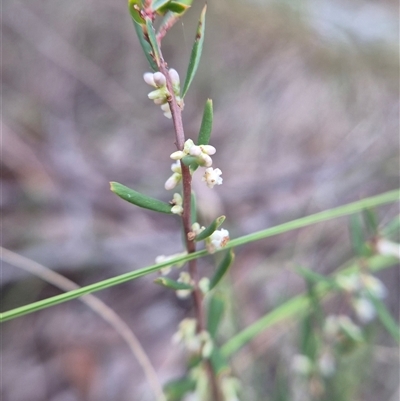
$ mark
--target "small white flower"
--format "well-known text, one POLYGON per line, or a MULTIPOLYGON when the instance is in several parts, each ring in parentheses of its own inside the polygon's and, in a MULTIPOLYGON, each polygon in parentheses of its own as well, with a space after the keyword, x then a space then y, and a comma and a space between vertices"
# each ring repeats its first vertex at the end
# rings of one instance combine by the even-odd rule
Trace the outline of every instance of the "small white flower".
POLYGON ((353 307, 356 313, 358 318, 361 322, 365 324, 368 323, 374 319, 376 315, 376 311, 374 306, 372 302, 368 299, 361 297, 357 297, 359 298, 355 298, 352 302, 353 307))
POLYGON ((180 82, 180 78, 178 73, 175 69, 171 68, 168 72, 170 76, 172 83, 174 86, 178 86, 179 88, 180 82))
POLYGON ((210 283, 210 282, 209 278, 205 277, 204 277, 200 279, 198 285, 202 293, 205 294, 209 291, 210 283))
POLYGON ((332 376, 335 373, 336 369, 336 362, 333 354, 329 351, 324 351, 320 357, 319 356, 318 365, 319 370, 323 376, 328 377, 332 376))
POLYGON ((213 253, 217 250, 222 248, 226 246, 226 245, 229 241, 229 234, 228 230, 224 229, 220 229, 222 230, 218 230, 214 231, 212 235, 206 239, 206 245, 208 252, 213 253))
POLYGON ((171 169, 173 172, 172 177, 171 175, 165 183, 164 186, 166 190, 170 190, 176 187, 176 186, 182 179, 182 175, 181 166, 179 161, 177 161, 171 165, 171 169))
POLYGON ((291 369, 297 373, 301 374, 306 376, 310 374, 312 370, 312 362, 306 355, 298 354, 293 356, 291 363, 291 369))
POLYGON ((377 298, 381 299, 385 298, 387 294, 387 290, 383 283, 380 280, 373 276, 368 274, 366 274, 361 277, 364 287, 369 291, 371 295, 377 298))
POLYGON ((175 193, 173 197, 173 199, 170 203, 174 206, 170 209, 173 214, 181 215, 183 214, 183 210, 182 203, 183 205, 183 200, 180 194, 176 193, 175 193))
POLYGON ((376 246, 377 252, 382 255, 387 256, 393 256, 400 259, 400 244, 395 243, 383 238, 382 238, 377 241, 376 246))
POLYGON ((213 188, 216 185, 221 185, 223 181, 223 179, 219 176, 223 173, 222 172, 219 168, 215 169, 214 170, 212 167, 208 167, 210 168, 207 168, 204 175, 202 179, 202 181, 206 182, 206 183, 209 188, 213 188))

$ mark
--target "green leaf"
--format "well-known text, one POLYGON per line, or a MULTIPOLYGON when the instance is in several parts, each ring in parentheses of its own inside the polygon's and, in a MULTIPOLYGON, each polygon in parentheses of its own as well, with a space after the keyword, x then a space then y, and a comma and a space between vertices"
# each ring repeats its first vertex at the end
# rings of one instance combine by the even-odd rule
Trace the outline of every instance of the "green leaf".
POLYGON ((368 250, 365 241, 365 236, 363 230, 363 226, 359 214, 351 216, 350 221, 350 233, 352 245, 355 253, 358 257, 364 257, 369 256, 368 250))
POLYGON ((184 283, 181 283, 166 277, 159 277, 154 280, 154 283, 158 284, 165 287, 175 290, 192 290, 194 289, 192 285, 184 283))
POLYGON ((152 6, 153 10, 160 14, 164 14, 166 12, 162 10, 171 0, 154 0, 152 6))
POLYGON ((378 223, 378 219, 376 211, 370 208, 363 210, 363 212, 362 212, 365 225, 367 229, 368 235, 374 237, 378 236, 379 229, 378 228, 379 224, 378 223))
POLYGON ((188 155, 186 156, 185 156, 181 159, 184 165, 189 166, 190 166, 195 163, 196 163, 198 158, 194 156, 188 155))
POLYGON ((217 218, 206 228, 195 237, 195 241, 201 241, 207 238, 213 234, 222 224, 224 221, 226 217, 223 215, 217 218))
POLYGON ((197 70, 200 60, 204 41, 205 25, 205 20, 207 5, 205 5, 201 14, 197 30, 195 41, 192 50, 188 67, 184 84, 181 98, 183 99, 186 94, 193 79, 197 70))
POLYGON ((199 134, 197 144, 200 145, 207 145, 209 142, 211 134, 213 121, 213 104, 211 99, 208 99, 205 105, 199 134))
POLYGON ((219 265, 214 275, 211 279, 210 281, 209 290, 211 290, 216 286, 226 273, 233 262, 235 257, 233 249, 229 249, 231 250, 228 250, 225 256, 219 265))
POLYGON ((158 67, 154 60, 152 56, 152 48, 149 42, 146 40, 142 25, 139 24, 134 21, 134 27, 139 40, 140 44, 147 59, 152 70, 154 71, 158 71, 158 67))
POLYGON ((373 304, 377 313, 379 319, 384 327, 398 344, 400 341, 400 330, 399 326, 391 314, 382 300, 372 295, 368 290, 367 295, 369 299, 373 304))
POLYGON ((140 207, 158 212, 164 213, 171 214, 171 210, 172 206, 169 204, 161 201, 140 193, 121 184, 116 182, 110 182, 110 190, 123 199, 127 201, 140 207))
POLYGON ((318 284, 320 282, 324 282, 330 286, 332 288, 339 288, 336 282, 333 278, 324 276, 309 269, 302 267, 297 267, 296 272, 309 282, 314 284, 318 284))
POLYGON ((194 224, 196 221, 197 223, 197 204, 196 195, 194 191, 192 191, 191 194, 191 224, 194 224))
POLYGON ((142 7, 141 0, 128 0, 128 7, 132 18, 134 22, 140 25, 146 24, 145 23, 145 22, 141 15, 139 11, 142 7))
MULTIPOLYGON (((0 323, 78 298, 87 294, 92 293, 130 281, 157 271, 165 267, 185 262, 209 255, 208 250, 201 250, 153 265, 97 282, 93 284, 52 297, 9 310, 0 314, 0 323)), ((359 212, 365 208, 373 207, 398 201, 400 197, 400 191, 397 189, 374 196, 291 221, 231 240, 223 249, 216 250, 216 252, 250 243, 259 240, 329 220, 359 212)), ((292 316, 297 310, 297 298, 292 300, 289 306, 285 305, 284 312, 280 310, 275 314, 265 316, 245 330, 239 333, 226 344, 223 349, 228 355, 232 353, 237 349, 271 324, 281 320, 282 316, 286 313, 292 316), (296 304, 293 313, 293 304, 296 304)), ((398 258, 378 255, 369 259, 368 266, 373 272, 384 268, 391 267, 398 264, 398 258)), ((354 270, 359 269, 358 263, 354 270)), ((400 220, 395 220, 396 226, 400 220)), ((300 299, 300 311, 302 301, 300 299)))
POLYGON ((172 0, 162 7, 159 8, 158 12, 162 13, 160 14, 164 14, 169 11, 170 11, 179 15, 183 15, 187 10, 190 6, 181 1, 176 1, 172 0))
POLYGON ((209 301, 208 308, 208 315, 207 328, 212 338, 215 338, 219 325, 222 319, 225 307, 225 303, 224 299, 221 294, 215 293, 209 301))
POLYGON ((188 393, 195 390, 196 385, 196 381, 188 377, 183 377, 183 378, 171 381, 165 384, 163 389, 166 397, 168 401, 180 401, 188 393))
POLYGON ((145 20, 146 24, 146 28, 148 37, 152 50, 152 54, 154 58, 156 65, 159 66, 160 64, 160 51, 156 37, 155 31, 152 22, 153 21, 149 18, 147 16, 145 20))
POLYGON ((225 373, 229 373, 230 372, 230 368, 228 363, 226 359, 220 349, 214 346, 214 348, 210 357, 210 361, 215 375, 218 376, 225 373))

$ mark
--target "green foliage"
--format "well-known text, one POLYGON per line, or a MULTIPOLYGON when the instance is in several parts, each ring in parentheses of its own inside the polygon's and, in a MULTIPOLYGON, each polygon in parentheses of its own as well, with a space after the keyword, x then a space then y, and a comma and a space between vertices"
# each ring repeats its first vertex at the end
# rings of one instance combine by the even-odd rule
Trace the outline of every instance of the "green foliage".
POLYGON ((218 328, 223 316, 225 308, 225 301, 223 296, 219 293, 214 293, 211 297, 208 304, 208 314, 207 328, 212 338, 215 338, 217 333, 218 328))
POLYGON ((168 382, 164 387, 164 392, 166 397, 168 401, 179 401, 188 393, 195 389, 196 383, 193 379, 187 377, 183 377, 183 378, 168 382))
POLYGON ((211 291, 215 287, 219 282, 224 276, 232 264, 235 256, 232 248, 226 252, 225 256, 217 268, 212 278, 211 278, 209 287, 211 291))
POLYGON ((134 20, 134 27, 141 46, 148 62, 149 62, 150 68, 154 71, 158 71, 158 67, 154 60, 152 56, 152 48, 150 44, 146 39, 146 37, 144 31, 144 26, 138 23, 134 20))
POLYGON ((172 214, 171 210, 172 206, 169 204, 148 196, 133 190, 119 183, 115 182, 110 182, 110 187, 111 191, 126 201, 140 207, 154 211, 162 213, 172 214))
POLYGON ((185 81, 183 86, 181 99, 183 99, 187 92, 192 82, 197 71, 201 56, 203 47, 204 40, 205 26, 205 18, 206 14, 207 6, 204 6, 199 22, 197 30, 194 44, 192 50, 186 75, 185 81))
POLYGON ((211 99, 208 99, 206 102, 203 113, 203 115, 200 129, 197 144, 200 145, 206 145, 209 143, 212 129, 213 119, 213 104, 211 99))
POLYGON ((195 237, 195 241, 202 241, 209 237, 210 236, 222 225, 225 220, 225 216, 220 216, 214 220, 209 226, 202 231, 195 237))

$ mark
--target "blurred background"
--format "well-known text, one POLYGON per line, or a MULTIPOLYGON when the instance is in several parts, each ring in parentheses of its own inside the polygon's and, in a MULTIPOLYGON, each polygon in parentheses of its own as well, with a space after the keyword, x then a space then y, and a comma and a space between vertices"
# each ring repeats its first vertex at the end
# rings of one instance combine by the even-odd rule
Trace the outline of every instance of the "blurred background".
MULTIPOLYGON (((223 213, 232 238, 398 187, 399 151, 398 1, 336 0, 283 1, 253 0, 212 0, 208 2, 205 45, 200 68, 185 100, 184 123, 187 137, 196 138, 206 98, 213 98, 215 114, 211 144, 218 148, 213 163, 223 171, 224 184, 209 191, 197 176, 195 183, 203 225, 223 213)), ((4 0, 2 7, 2 246, 44 265, 83 286, 154 263, 156 256, 182 252, 178 219, 148 212, 123 202, 109 191, 109 181, 117 181, 164 201, 172 199, 162 186, 171 173, 169 154, 175 151, 172 124, 147 97, 149 90, 141 75, 149 69, 138 43, 125 0, 29 0, 4 0)), ((137 401, 154 399, 140 367, 116 332, 77 299, 6 323, 2 327, 2 400, 7 401, 137 401)), ((231 296, 234 321, 226 325, 226 339, 304 288, 303 280, 292 271, 296 265, 304 266, 326 275, 353 256, 349 239, 347 219, 340 219, 240 247, 226 287, 231 296)), ((190 301, 182 301, 152 282, 155 274, 96 293, 128 323, 142 343, 163 383, 184 373, 184 353, 170 342, 178 323, 190 313, 190 301)), ((276 376, 295 352, 297 337, 288 324, 262 334, 233 358, 234 372, 243 382, 243 401, 274 400, 276 376)), ((379 326, 366 363, 354 400, 398 400, 398 348, 379 326)), ((2 312, 56 294, 61 291, 11 264, 2 263, 2 312)), ((195 0, 192 8, 165 38, 162 49, 170 67, 177 69, 183 79, 203 2, 195 0)), ((388 288, 387 306, 396 317, 399 313, 398 271, 391 269, 377 275, 388 288)), ((398 212, 398 205, 379 207, 380 220, 387 224, 398 212)), ((199 262, 202 274, 209 275, 212 259, 199 262)))

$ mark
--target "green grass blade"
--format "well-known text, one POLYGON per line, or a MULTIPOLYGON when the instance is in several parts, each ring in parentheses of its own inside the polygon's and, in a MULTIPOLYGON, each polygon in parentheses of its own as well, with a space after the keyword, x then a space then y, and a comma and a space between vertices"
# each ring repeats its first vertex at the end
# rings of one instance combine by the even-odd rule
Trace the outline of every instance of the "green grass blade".
MULTIPOLYGON (((222 249, 216 251, 216 253, 226 249, 242 245, 286 232, 296 229, 309 226, 313 224, 359 212, 365 208, 377 206, 399 200, 399 190, 395 190, 332 209, 302 218, 251 234, 229 241, 227 245, 222 249)), ((36 302, 0 314, 0 322, 12 319, 21 316, 64 302, 74 299, 86 294, 96 292, 143 276, 157 271, 164 267, 170 266, 175 264, 182 263, 208 255, 207 250, 203 250, 160 263, 105 280, 96 283, 73 291, 36 302)))
POLYGON ((116 182, 110 182, 110 187, 111 191, 126 201, 140 207, 154 211, 164 213, 171 214, 172 205, 170 204, 145 195, 116 182))
POLYGON ((397 201, 400 199, 400 190, 396 189, 385 193, 341 206, 301 218, 270 228, 240 237, 229 242, 226 247, 235 247, 264 238, 276 235, 315 224, 321 222, 353 214, 362 211, 363 209, 397 201))
POLYGON ((181 98, 184 98, 195 75, 200 61, 204 41, 205 25, 205 20, 207 5, 205 5, 203 9, 200 17, 195 40, 192 50, 187 71, 181 98))
MULTIPOLYGON (((302 317, 308 312, 309 300, 307 294, 302 294, 294 297, 284 303, 265 315, 261 318, 237 334, 229 340, 221 347, 221 351, 226 358, 232 355, 258 335, 275 324, 280 323, 289 318, 297 318, 302 317)), ((376 271, 394 266, 398 264, 398 258, 379 256, 370 257, 366 262, 368 268, 372 271, 376 271)), ((326 282, 322 282, 314 288, 319 297, 324 297, 329 291, 330 285, 326 282)), ((359 265, 356 263, 339 272, 342 273, 350 273, 358 269, 359 265)))
POLYGON ((207 145, 209 142, 211 134, 213 121, 213 103, 211 99, 208 99, 205 105, 200 129, 198 138, 197 145, 207 145))

